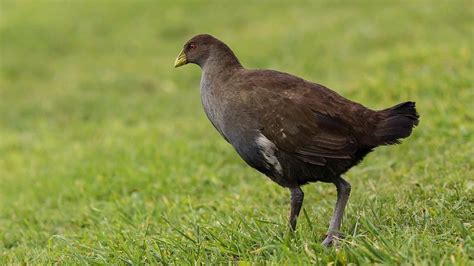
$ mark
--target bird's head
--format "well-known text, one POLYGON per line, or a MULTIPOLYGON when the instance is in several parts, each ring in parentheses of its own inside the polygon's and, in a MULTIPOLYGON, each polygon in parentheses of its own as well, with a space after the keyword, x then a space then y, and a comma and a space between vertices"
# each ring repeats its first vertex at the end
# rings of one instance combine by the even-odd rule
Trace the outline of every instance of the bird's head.
POLYGON ((234 54, 228 46, 216 38, 208 34, 201 34, 193 37, 188 41, 185 44, 181 52, 179 53, 177 58, 176 58, 174 66, 177 67, 190 63, 198 64, 202 69, 209 61, 214 61, 215 64, 223 64, 221 63, 233 65, 236 62, 239 66, 240 64, 234 54))

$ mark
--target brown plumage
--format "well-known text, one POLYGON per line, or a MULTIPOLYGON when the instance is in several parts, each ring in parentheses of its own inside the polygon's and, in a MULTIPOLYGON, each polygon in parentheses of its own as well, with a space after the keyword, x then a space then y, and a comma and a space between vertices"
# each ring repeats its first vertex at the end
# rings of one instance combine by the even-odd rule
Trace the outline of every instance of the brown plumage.
POLYGON ((194 62, 203 69, 201 81, 201 97, 206 114, 216 129, 236 150, 244 161, 279 184, 290 189, 291 199, 290 226, 294 231, 304 196, 300 186, 310 182, 321 181, 335 183, 338 193, 336 206, 327 237, 322 244, 328 246, 337 239, 343 212, 350 193, 350 185, 340 176, 360 161, 377 146, 399 143, 401 139, 410 135, 413 127, 419 124, 414 102, 405 102, 381 111, 374 111, 341 96, 335 92, 321 85, 313 83, 289 74, 271 70, 253 70, 245 69, 228 46, 210 35, 204 34, 194 37, 186 43, 175 63, 175 67, 194 62))

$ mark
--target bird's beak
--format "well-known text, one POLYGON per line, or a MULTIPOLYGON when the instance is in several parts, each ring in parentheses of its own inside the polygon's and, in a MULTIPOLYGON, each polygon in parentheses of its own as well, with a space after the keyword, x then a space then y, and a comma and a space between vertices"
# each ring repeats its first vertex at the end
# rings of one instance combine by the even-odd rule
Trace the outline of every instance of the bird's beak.
POLYGON ((175 61, 174 66, 175 68, 179 67, 188 63, 187 60, 186 55, 182 49, 181 51, 177 57, 175 61))

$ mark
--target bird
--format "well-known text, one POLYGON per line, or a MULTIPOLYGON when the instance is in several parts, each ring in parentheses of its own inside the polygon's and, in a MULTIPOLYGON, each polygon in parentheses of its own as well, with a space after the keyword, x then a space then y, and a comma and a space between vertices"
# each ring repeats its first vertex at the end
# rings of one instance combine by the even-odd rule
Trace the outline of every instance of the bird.
POLYGON ((327 87, 290 74, 274 70, 245 68, 228 45, 209 34, 199 34, 188 40, 175 60, 175 68, 191 63, 199 66, 202 71, 200 83, 200 96, 205 113, 212 124, 224 139, 233 146, 236 151, 247 164, 290 191, 290 208, 288 222, 291 231, 295 231, 304 198, 303 185, 314 182, 334 183, 337 192, 336 203, 326 236, 321 245, 327 247, 336 244, 344 236, 340 230, 343 215, 351 190, 351 184, 341 176, 348 170, 362 161, 365 156, 379 146, 397 144, 404 138, 410 136, 414 127, 418 125, 419 118, 414 101, 407 101, 383 110, 372 110, 358 103, 345 98, 327 87))

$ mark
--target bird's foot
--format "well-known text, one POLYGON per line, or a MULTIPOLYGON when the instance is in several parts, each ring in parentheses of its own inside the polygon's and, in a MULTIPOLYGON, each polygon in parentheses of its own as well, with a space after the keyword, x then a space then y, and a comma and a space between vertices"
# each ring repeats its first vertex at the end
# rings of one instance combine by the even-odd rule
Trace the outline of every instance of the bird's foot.
POLYGON ((290 231, 294 233, 295 231, 296 233, 296 219, 291 219, 290 217, 289 227, 290 231))
POLYGON ((337 233, 335 234, 328 234, 322 243, 322 246, 327 247, 334 246, 338 246, 338 241, 341 237, 341 235, 337 233))

